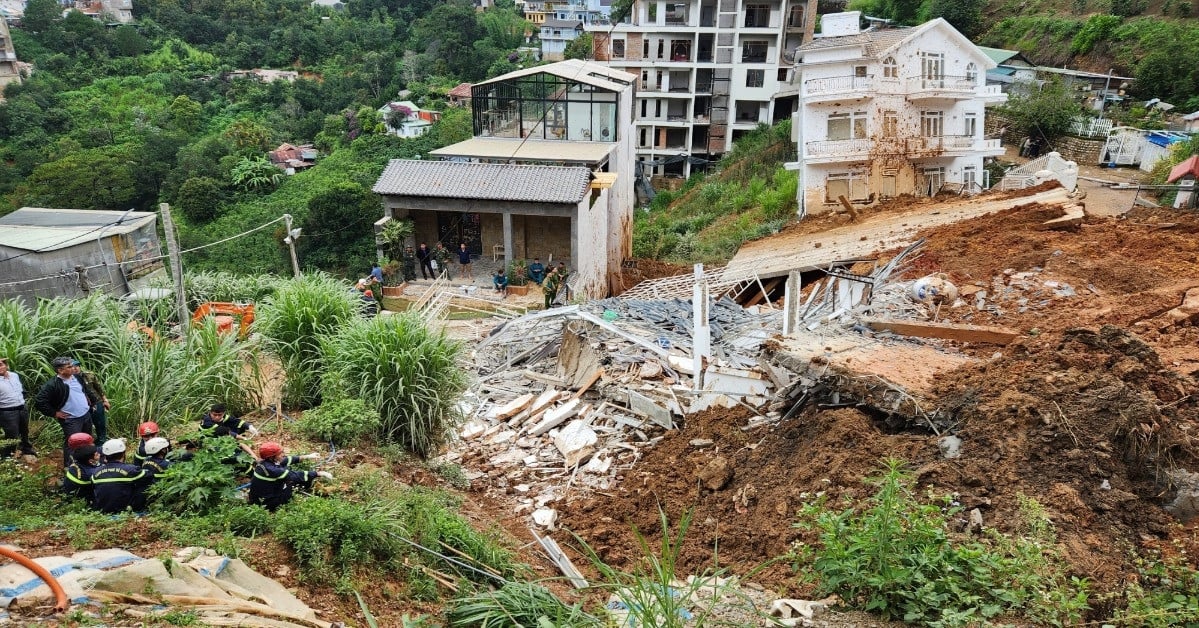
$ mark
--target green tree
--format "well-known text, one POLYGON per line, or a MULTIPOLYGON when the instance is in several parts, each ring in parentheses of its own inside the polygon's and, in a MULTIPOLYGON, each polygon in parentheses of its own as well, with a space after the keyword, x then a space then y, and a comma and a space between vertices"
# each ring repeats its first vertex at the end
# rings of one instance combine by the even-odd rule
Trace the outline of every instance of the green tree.
POLYGON ((982 10, 986 4, 986 0, 931 0, 928 13, 931 18, 942 17, 966 37, 974 38, 983 31, 983 21, 982 10))
POLYGON ((196 131, 200 124, 203 111, 201 104, 193 100, 186 95, 181 94, 172 101, 169 108, 170 120, 173 127, 181 131, 192 133, 196 131))
POLYGON ((1036 137, 1043 137, 1050 141, 1068 132, 1072 122, 1082 111, 1081 105, 1060 80, 1054 80, 1044 84, 1041 89, 1030 94, 1013 96, 1003 110, 1018 130, 1036 137))
POLYGON ((194 223, 202 223, 210 221, 217 216, 221 207, 224 191, 219 181, 210 177, 194 177, 186 180, 180 188, 176 200, 176 204, 185 216, 194 223))
POLYGON ((130 156, 117 149, 87 149, 71 153, 59 159, 39 165, 26 180, 27 188, 23 204, 34 206, 87 209, 128 209, 128 205, 136 196, 135 181, 131 168, 133 161, 130 156))
POLYGON ((258 191, 272 188, 279 184, 284 175, 282 171, 263 156, 244 156, 235 163, 231 171, 232 183, 246 191, 258 191))
POLYGON ((26 4, 22 20, 22 27, 30 32, 37 34, 46 33, 52 31, 62 19, 62 12, 61 5, 55 0, 29 0, 26 4))
POLYGON ((233 145, 235 152, 259 153, 266 150, 270 147, 271 131, 255 120, 243 118, 237 120, 228 126, 224 133, 224 137, 233 145))
POLYGON ((591 33, 585 33, 571 41, 567 46, 564 52, 565 59, 577 59, 584 60, 592 58, 593 46, 593 37, 591 33))
POLYGON ((142 54, 145 50, 148 44, 147 40, 138 32, 137 28, 131 25, 126 24, 117 28, 113 34, 113 48, 115 53, 120 56, 133 57, 142 54))
POLYGON ((307 265, 348 272, 368 268, 375 257, 375 248, 372 224, 382 214, 382 207, 377 196, 364 186, 351 182, 342 182, 316 194, 308 201, 308 214, 303 223, 304 232, 300 242, 300 250, 307 265))

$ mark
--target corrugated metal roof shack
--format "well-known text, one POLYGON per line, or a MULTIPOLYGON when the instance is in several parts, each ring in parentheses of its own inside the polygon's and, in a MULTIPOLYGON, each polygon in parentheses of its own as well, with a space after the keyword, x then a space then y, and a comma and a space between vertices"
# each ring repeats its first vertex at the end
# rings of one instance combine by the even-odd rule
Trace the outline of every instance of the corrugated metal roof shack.
POLYGON ((148 212, 33 208, 25 207, 0 218, 0 298, 21 298, 32 304, 38 298, 73 297, 99 290, 118 297, 130 293, 129 280, 163 267, 156 227, 156 213, 148 212))

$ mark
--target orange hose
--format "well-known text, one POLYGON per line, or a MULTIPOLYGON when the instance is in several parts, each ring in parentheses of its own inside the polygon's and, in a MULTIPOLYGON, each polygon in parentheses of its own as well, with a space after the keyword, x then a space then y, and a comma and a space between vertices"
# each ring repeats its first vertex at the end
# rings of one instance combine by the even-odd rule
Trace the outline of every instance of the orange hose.
POLYGON ((50 588, 56 599, 55 610, 62 613, 69 608, 69 601, 65 592, 55 577, 47 570, 39 564, 20 553, 5 547, 0 547, 0 556, 10 558, 31 571, 45 582, 50 588))

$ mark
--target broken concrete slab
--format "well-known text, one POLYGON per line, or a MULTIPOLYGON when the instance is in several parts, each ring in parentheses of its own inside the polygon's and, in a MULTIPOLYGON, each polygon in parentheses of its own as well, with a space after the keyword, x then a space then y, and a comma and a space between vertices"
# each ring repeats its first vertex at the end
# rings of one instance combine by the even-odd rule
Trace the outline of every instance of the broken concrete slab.
POLYGON ((924 338, 933 338, 951 340, 961 342, 972 342, 994 344, 1008 344, 1020 337, 1020 333, 1009 328, 911 320, 893 320, 870 318, 861 318, 860 323, 876 331, 888 331, 900 335, 924 338))
POLYGON ((574 467, 587 459, 595 451, 594 447, 598 441, 598 435, 582 420, 575 420, 568 424, 558 432, 554 439, 554 445, 563 456, 568 468, 574 467))
POLYGON ((631 411, 650 420, 654 423, 666 429, 672 429, 674 425, 670 410, 657 403, 652 399, 635 391, 627 390, 627 405, 631 411))
POLYGON ((567 400, 564 404, 546 411, 541 421, 529 430, 529 434, 536 436, 543 435, 566 420, 576 415, 582 406, 584 405, 580 399, 574 398, 567 400))

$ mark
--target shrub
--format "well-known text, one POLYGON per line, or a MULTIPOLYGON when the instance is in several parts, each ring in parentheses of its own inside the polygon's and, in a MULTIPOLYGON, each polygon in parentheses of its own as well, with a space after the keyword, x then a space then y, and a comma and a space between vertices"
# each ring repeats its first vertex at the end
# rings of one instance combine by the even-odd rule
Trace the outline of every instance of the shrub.
POLYGON ((275 518, 274 535, 294 550, 300 569, 300 579, 318 583, 331 583, 350 576, 354 568, 373 570, 392 566, 402 547, 398 539, 402 526, 385 509, 338 499, 312 497, 293 501, 280 510, 275 518))
POLYGON ((349 321, 357 317, 360 305, 347 284, 323 273, 305 275, 283 283, 257 310, 253 328, 268 339, 268 345, 279 357, 286 371, 285 397, 288 402, 305 407, 311 407, 319 402, 321 373, 326 363, 319 360, 321 338, 331 337, 349 321))
POLYGON ((326 401, 316 408, 305 412, 299 422, 299 428, 306 435, 314 439, 329 441, 339 446, 349 444, 368 434, 376 432, 380 426, 379 412, 360 399, 340 399, 335 401, 326 401))
POLYGON ((1179 557, 1186 554, 1184 549, 1178 556, 1166 559, 1159 555, 1137 560, 1140 579, 1130 583, 1126 592, 1128 603, 1127 609, 1118 611, 1112 619, 1119 625, 1134 625, 1152 628, 1172 626, 1192 626, 1199 623, 1199 573, 1179 557))
POLYGON ((322 346, 323 363, 326 369, 323 385, 326 396, 361 399, 378 410, 382 423, 380 432, 383 439, 399 443, 420 456, 425 457, 444 441, 447 434, 457 423, 456 401, 466 385, 465 374, 456 362, 462 346, 444 334, 430 330, 417 314, 406 313, 355 322, 325 340, 322 346))
MULTIPOLYGON (((524 566, 515 561, 511 551, 502 545, 498 533, 481 533, 454 510, 459 502, 445 492, 416 488, 387 496, 388 503, 395 509, 397 518, 403 521, 410 539, 426 547, 436 549, 443 544, 467 556, 505 578, 510 578, 524 571, 524 566)), ((452 570, 475 581, 492 583, 494 579, 451 562, 432 559, 438 569, 452 570)), ((429 561, 430 555, 421 555, 422 560, 429 561)))
POLYGON ((865 510, 832 511, 823 498, 804 506, 797 527, 816 531, 819 538, 817 545, 800 548, 799 557, 824 594, 836 592, 846 603, 883 616, 908 622, 960 625, 985 621, 1005 612, 1024 610, 1040 624, 1064 625, 1079 622, 1087 601, 1086 582, 1063 577, 1052 556, 1053 538, 1051 525, 1035 502, 1025 500, 1025 512, 1030 521, 1028 538, 1008 539, 992 534, 989 543, 979 540, 952 541, 947 531, 947 519, 960 511, 946 501, 940 505, 918 503, 911 490, 914 481, 898 459, 886 460, 882 476, 869 480, 879 488, 865 510))
POLYGON ((236 275, 226 272, 189 272, 184 274, 185 290, 189 308, 194 309, 204 302, 233 302, 244 303, 261 301, 275 292, 278 287, 287 281, 274 275, 236 275))
POLYGON ((193 452, 191 460, 174 462, 165 472, 159 475, 155 483, 149 490, 157 508, 178 513, 205 514, 236 500, 237 467, 227 462, 238 453, 238 445, 233 438, 204 438, 194 434, 194 439, 203 440, 203 446, 193 452))

